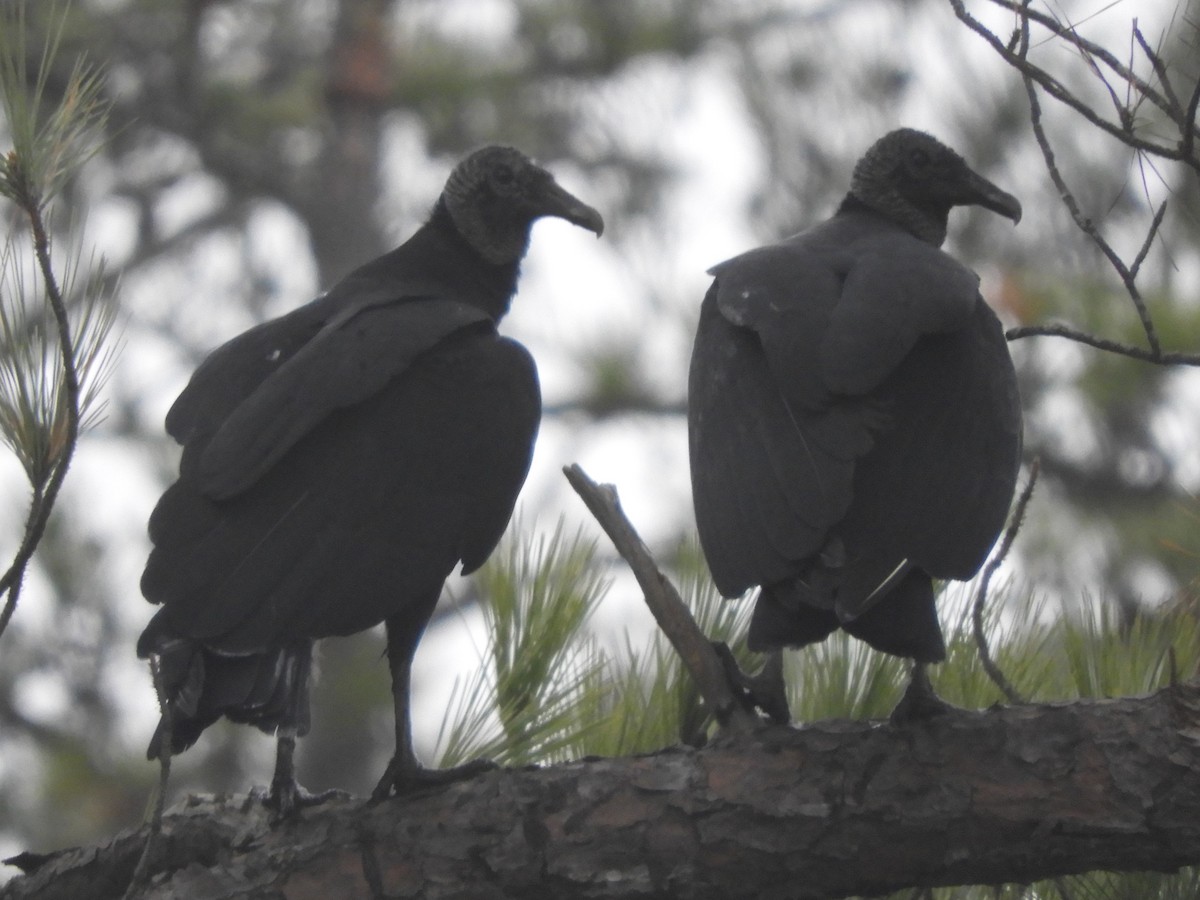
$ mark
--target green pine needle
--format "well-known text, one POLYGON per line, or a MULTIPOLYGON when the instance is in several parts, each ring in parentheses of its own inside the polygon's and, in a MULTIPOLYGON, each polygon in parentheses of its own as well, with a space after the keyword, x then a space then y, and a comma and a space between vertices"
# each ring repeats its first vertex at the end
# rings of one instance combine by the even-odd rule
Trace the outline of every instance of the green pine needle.
MULTIPOLYGON (((55 320, 49 304, 41 301, 41 280, 27 274, 17 243, 12 238, 0 246, 0 439, 13 451, 33 485, 44 484, 53 468, 63 459, 65 435, 65 376, 55 320)), ((117 349, 109 340, 118 310, 110 295, 100 292, 101 267, 94 263, 88 284, 79 284, 76 262, 69 260, 62 287, 67 306, 74 314, 72 325, 73 360, 81 386, 80 411, 82 428, 96 424, 102 412, 100 392, 111 368, 117 349)))
POLYGON ((13 200, 28 212, 41 211, 58 194, 71 176, 97 151, 99 144, 94 138, 108 111, 102 96, 103 77, 81 59, 72 68, 60 104, 46 110, 46 88, 60 44, 66 19, 57 4, 50 4, 50 21, 58 23, 47 30, 36 72, 31 82, 27 68, 30 55, 27 43, 29 32, 25 0, 19 0, 0 12, 0 102, 8 128, 11 147, 0 159, 0 195, 13 200))
MULTIPOLYGON (((33 234, 13 233, 0 248, 0 439, 14 452, 38 492, 48 481, 53 470, 70 456, 65 369, 59 331, 46 274, 30 265, 22 241, 32 239, 49 260, 50 250, 43 220, 48 205, 100 145, 96 139, 108 109, 101 96, 102 78, 82 61, 74 63, 59 103, 49 106, 46 89, 58 53, 66 19, 57 5, 51 3, 49 27, 35 73, 30 77, 27 8, 23 0, 0 10, 0 101, 11 146, 0 154, 0 195, 16 202, 29 218, 33 234)), ((94 259, 85 284, 80 277, 78 256, 69 251, 61 255, 58 291, 70 316, 71 359, 80 385, 79 410, 81 428, 95 424, 100 411, 98 395, 116 352, 108 342, 117 309, 101 288, 102 266, 94 259)))
POLYGON ((594 688, 603 659, 583 629, 608 586, 594 563, 595 544, 577 534, 568 542, 561 521, 552 537, 527 543, 519 539, 510 541, 476 574, 489 639, 485 662, 474 677, 457 684, 439 736, 440 765, 451 766, 480 755, 510 765, 558 759, 590 724, 580 716, 578 698, 594 688))

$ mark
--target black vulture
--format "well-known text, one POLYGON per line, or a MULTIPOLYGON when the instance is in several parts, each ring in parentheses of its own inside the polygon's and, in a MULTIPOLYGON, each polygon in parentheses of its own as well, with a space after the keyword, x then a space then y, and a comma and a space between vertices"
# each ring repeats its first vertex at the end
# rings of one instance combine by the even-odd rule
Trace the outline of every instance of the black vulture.
MULTIPOLYGON (((308 684, 314 639, 354 633, 385 622, 395 710, 396 752, 373 795, 376 799, 443 775, 420 768, 413 752, 408 711, 411 660, 447 577, 458 563, 467 574, 484 563, 505 530, 527 472, 542 408, 535 364, 524 346, 497 333, 497 323, 509 309, 534 220, 549 215, 601 234, 602 216, 557 185, 551 174, 511 147, 489 146, 468 156, 453 170, 426 223, 403 245, 354 271, 323 296, 288 314, 253 328, 215 350, 200 366, 167 415, 166 430, 183 447, 178 479, 159 500, 148 525, 153 547, 140 585, 147 600, 161 605, 138 641, 138 656, 158 655, 173 722, 171 753, 183 752, 221 715, 278 734, 278 756, 269 801, 285 816, 307 798, 295 782, 292 760, 295 738, 309 729, 308 684)), ((147 753, 158 757, 162 724, 147 753)))
POLYGON ((831 219, 785 240, 744 253, 709 270, 715 279, 703 302, 689 376, 689 444, 694 503, 702 547, 718 590, 729 598, 760 585, 748 635, 750 648, 764 651, 819 642, 839 627, 881 651, 913 659, 917 698, 930 700, 923 664, 943 660, 946 648, 936 614, 932 579, 969 579, 978 571, 1003 526, 1017 479, 1022 441, 1021 412, 1015 374, 999 320, 978 292, 978 276, 941 251, 951 207, 974 203, 1018 222, 1022 211, 1017 200, 971 170, 960 156, 924 132, 901 128, 878 140, 855 166, 850 190, 831 219))

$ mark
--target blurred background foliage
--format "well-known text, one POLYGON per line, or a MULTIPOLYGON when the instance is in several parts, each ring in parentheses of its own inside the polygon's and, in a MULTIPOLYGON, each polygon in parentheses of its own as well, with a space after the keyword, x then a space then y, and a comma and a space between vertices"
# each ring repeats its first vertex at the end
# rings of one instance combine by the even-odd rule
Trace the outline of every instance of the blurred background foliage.
MULTIPOLYGON (((980 271, 986 293, 1008 325, 1064 320, 1093 333, 1140 343, 1137 317, 1105 263, 1062 211, 1030 136, 1022 84, 939 0, 640 0, 79 0, 28 4, 29 47, 39 50, 52 14, 66 16, 61 49, 45 90, 62 95, 81 56, 103 69, 109 110, 104 145, 70 181, 51 212, 55 243, 104 254, 119 300, 123 351, 107 384, 105 420, 85 437, 20 608, 0 642, 0 851, 41 850, 92 840, 139 821, 157 771, 141 757, 156 715, 148 677, 133 655, 133 639, 151 613, 137 591, 149 508, 172 477, 178 455, 162 431, 162 416, 196 364, 224 338, 306 301, 359 263, 397 244, 421 221, 454 159, 483 142, 512 142, 547 164, 569 188, 603 211, 609 227, 600 244, 540 225, 507 331, 531 347, 542 371, 548 413, 510 542, 473 581, 454 580, 416 661, 416 732, 426 758, 459 759, 481 752, 512 763, 646 750, 705 735, 704 713, 642 608, 635 589, 558 473, 568 461, 620 486, 626 508, 713 632, 737 637, 748 605, 717 601, 695 549, 686 469, 685 386, 688 352, 709 265, 826 217, 845 191, 853 161, 876 136, 902 123, 932 130, 1026 205, 1017 231, 973 210, 955 212, 948 249, 980 271)), ((1184 676, 1196 671, 1200 382, 1195 372, 1145 365, 1047 337, 1014 343, 1027 420, 1027 455, 1041 457, 1043 477, 991 613, 996 657, 1022 693, 1041 699, 1139 692, 1166 683, 1168 646, 1184 676)), ((1167 348, 1195 350, 1200 329, 1200 191, 1194 172, 1143 158, 1050 106, 1046 120, 1064 174, 1107 239, 1132 256, 1159 201, 1169 199, 1166 219, 1140 279, 1167 348)), ((379 634, 323 642, 312 732, 298 751, 306 787, 368 790, 390 751, 390 699, 379 634)), ((900 692, 900 664, 837 638, 788 658, 795 717, 885 714, 900 692)), ((1126 3, 1065 1, 1048 8, 1123 56, 1135 14, 1183 85, 1200 75, 1197 0, 1126 3)), ((175 791, 243 791, 269 773, 272 741, 245 728, 216 726, 176 765, 175 791)), ((982 706, 999 699, 961 636, 934 681, 951 701, 982 706)), ((0 460, 0 549, 16 546, 24 497, 19 463, 0 460)), ((1038 48, 1064 81, 1101 97, 1083 60, 1056 44, 1038 48)), ((0 226, 20 250, 29 236, 7 206, 0 226)), ((1092 881, 1069 896, 1145 896, 1092 881)), ((971 6, 1003 35, 1013 22, 981 2, 971 6)), ((957 634, 962 603, 948 599, 943 620, 957 634)), ((1157 128, 1149 109, 1137 127, 1157 128)))

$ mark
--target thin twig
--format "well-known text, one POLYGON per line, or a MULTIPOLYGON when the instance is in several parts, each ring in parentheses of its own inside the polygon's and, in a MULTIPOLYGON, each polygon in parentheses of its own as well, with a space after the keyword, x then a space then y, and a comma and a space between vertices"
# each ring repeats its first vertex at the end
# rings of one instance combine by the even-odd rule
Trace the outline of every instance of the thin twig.
POLYGON ((1198 78, 1185 113, 1180 146, 1180 153, 1186 159, 1192 158, 1197 130, 1197 112, 1200 107, 1200 78, 1198 78))
MULTIPOLYGON (((1139 317, 1154 359, 1161 357, 1162 350, 1152 318, 1136 284, 1136 276, 1099 232, 1094 223, 1083 214, 1075 197, 1058 169, 1053 151, 1041 120, 1042 113, 1035 80, 1029 73, 1023 71, 1022 75, 1030 106, 1030 122, 1047 170, 1063 202, 1079 229, 1083 231, 1108 260, 1122 281, 1139 317)), ((1016 55, 1021 59, 1025 59, 1029 46, 1029 18, 1022 18, 1021 37, 1016 55)), ((1155 224, 1152 228, 1152 233, 1158 231, 1155 224)))
MULTIPOLYGON (((1026 23, 1031 21, 1045 28, 1054 36, 1072 44, 1089 59, 1099 59, 1143 98, 1151 103, 1169 116, 1171 120, 1179 124, 1178 106, 1172 104, 1170 97, 1159 93, 1133 70, 1132 66, 1123 63, 1103 46, 1084 38, 1072 25, 1064 25, 1049 15, 1032 8, 1023 0, 991 0, 994 4, 1015 13, 1026 23)), ((1161 59, 1147 51, 1157 73, 1162 65, 1161 59)), ((1037 67, 1030 65, 1031 71, 1037 67)))
POLYGON ((170 772, 173 737, 173 716, 162 673, 161 656, 152 652, 149 661, 153 685, 158 700, 161 716, 158 748, 160 765, 160 771, 156 798, 145 843, 131 879, 122 900, 132 900, 142 888, 148 878, 154 855, 160 842, 170 772))
POLYGON ((1133 30, 1133 36, 1142 49, 1144 54, 1154 70, 1163 90, 1172 118, 1182 120, 1184 110, 1175 92, 1169 77, 1169 74, 1160 54, 1151 48, 1137 24, 1135 19, 1133 30))
POLYGON ((972 608, 972 620, 974 636, 984 670, 1010 703, 1022 703, 1023 699, 1006 677, 992 658, 984 629, 984 610, 990 583, 995 573, 1008 555, 1023 522, 1026 510, 1036 483, 1040 466, 1039 460, 1035 458, 1031 464, 1028 481, 1019 496, 1009 524, 998 549, 984 568, 972 608))
POLYGON ((1177 351, 1163 351, 1157 354, 1148 350, 1086 333, 1066 325, 1054 323, 1039 325, 1019 326, 1008 329, 1004 334, 1009 342, 1031 337, 1045 336, 1065 338, 1104 351, 1159 365, 1175 365, 1200 366, 1200 353, 1188 353, 1177 351))
POLYGON ((758 726, 758 718, 738 701, 719 657, 709 640, 700 629, 675 588, 657 566, 649 550, 621 509, 616 489, 611 485, 598 485, 575 463, 563 469, 566 478, 612 541, 618 552, 630 567, 642 590, 648 607, 695 681, 700 694, 723 728, 736 732, 749 732, 758 726))
POLYGON ((1007 45, 966 11, 962 0, 948 0, 957 17, 986 40, 1021 75, 1030 105, 1030 122, 1048 173, 1074 222, 1107 259, 1124 286, 1138 316, 1149 347, 1149 352, 1117 342, 1087 335, 1065 326, 1035 326, 1009 330, 1008 340, 1034 335, 1053 335, 1081 342, 1103 350, 1158 364, 1200 365, 1200 355, 1164 352, 1154 322, 1136 280, 1159 233, 1166 211, 1165 203, 1159 206, 1131 266, 1126 264, 1082 210, 1060 171, 1043 124, 1038 88, 1076 110, 1090 122, 1134 150, 1182 161, 1200 172, 1200 159, 1193 158, 1196 107, 1200 104, 1200 81, 1197 85, 1186 112, 1181 107, 1161 56, 1150 46, 1134 20, 1129 65, 1124 64, 1105 48, 1086 39, 1072 26, 1031 8, 1028 0, 991 0, 997 5, 1016 13, 1018 20, 1017 39, 1007 45), (1029 60, 1031 21, 1074 46, 1106 88, 1118 111, 1119 125, 1112 124, 1067 90, 1058 80, 1029 60), (1146 100, 1156 105, 1177 125, 1181 139, 1176 146, 1154 144, 1136 135, 1131 110, 1146 100), (1132 41, 1136 41, 1151 64, 1163 88, 1161 94, 1132 70, 1132 41), (1137 96, 1136 102, 1122 103, 1097 66, 1097 59, 1119 76, 1137 96))
POLYGON ((1156 212, 1145 239, 1134 260, 1128 269, 1130 280, 1136 279, 1141 267, 1145 260, 1162 224, 1166 210, 1166 201, 1163 201, 1156 212))
MULTIPOLYGON (((1069 107, 1096 127, 1131 147, 1159 157, 1182 162, 1200 172, 1200 159, 1193 156, 1193 137, 1196 131, 1195 112, 1200 99, 1200 83, 1189 107, 1189 113, 1182 122, 1172 119, 1180 130, 1181 139, 1177 144, 1156 143, 1139 136, 1123 122, 1115 124, 1101 116, 1086 102, 1074 94, 1046 70, 1029 61, 1025 54, 1010 47, 967 11, 962 0, 948 0, 956 17, 990 44, 998 55, 1025 77, 1034 80, 1050 96, 1069 107)), ((1147 85, 1103 48, 1088 41, 1049 18, 1029 9, 1023 0, 992 0, 996 4, 1017 14, 1026 33, 1031 20, 1050 29, 1052 33, 1070 41, 1079 49, 1096 56, 1140 91, 1154 104, 1170 114, 1168 101, 1147 85)))

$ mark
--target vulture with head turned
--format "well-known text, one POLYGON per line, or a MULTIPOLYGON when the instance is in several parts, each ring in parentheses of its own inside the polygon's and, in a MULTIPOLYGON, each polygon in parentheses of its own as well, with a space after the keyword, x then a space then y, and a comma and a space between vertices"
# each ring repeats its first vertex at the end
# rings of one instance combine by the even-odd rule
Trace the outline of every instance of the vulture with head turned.
POLYGON ((1000 322, 979 293, 977 275, 940 250, 952 206, 978 205, 1018 222, 1022 211, 1017 200, 971 170, 960 156, 926 133, 901 128, 872 145, 854 169, 850 191, 831 218, 786 240, 745 253, 711 269, 714 280, 702 306, 689 377, 689 445, 695 509, 703 551, 718 589, 729 598, 760 587, 749 631, 750 648, 764 651, 819 642, 840 627, 878 650, 915 660, 913 687, 925 694, 924 664, 943 660, 946 648, 935 610, 933 579, 969 579, 979 570, 1004 524, 1018 475, 1023 426, 1015 374, 1000 322))
MULTIPOLYGON (((308 689, 313 641, 385 624, 395 710, 396 751, 373 797, 459 775, 422 770, 413 752, 408 714, 410 662, 447 577, 457 565, 467 574, 484 563, 505 530, 530 463, 542 405, 534 361, 521 345, 496 331, 509 307, 535 219, 555 216, 601 234, 601 215, 561 188, 550 174, 513 148, 490 146, 469 155, 454 169, 427 222, 405 244, 351 273, 320 299, 232 339, 205 359, 167 415, 167 431, 183 447, 178 480, 162 496, 149 521, 152 550, 140 585, 147 599, 160 606, 138 641, 138 655, 157 659, 172 721, 169 753, 183 752, 220 716, 278 733, 278 754, 270 801, 283 817, 308 799, 296 783, 292 759, 295 739, 309 728, 308 689)), ((161 754, 163 725, 148 749, 151 759, 161 754)))

